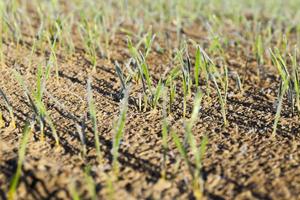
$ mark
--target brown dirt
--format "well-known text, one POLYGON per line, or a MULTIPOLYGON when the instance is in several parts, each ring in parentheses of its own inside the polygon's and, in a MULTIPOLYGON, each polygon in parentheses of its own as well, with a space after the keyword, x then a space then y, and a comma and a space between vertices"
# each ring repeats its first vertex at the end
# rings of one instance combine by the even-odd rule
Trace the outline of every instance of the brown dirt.
MULTIPOLYGON (((274 106, 278 84, 277 77, 272 66, 265 65, 266 74, 263 80, 256 77, 256 63, 251 61, 246 66, 247 58, 238 48, 233 47, 227 52, 229 72, 239 72, 244 81, 244 94, 238 93, 234 78, 231 78, 228 102, 228 127, 224 127, 216 94, 204 99, 199 118, 193 131, 198 141, 205 135, 210 139, 203 164, 204 193, 206 199, 300 199, 300 150, 299 117, 291 113, 285 102, 281 121, 275 141, 270 138, 275 112, 274 106)), ((34 136, 29 142, 21 179, 17 192, 18 199, 70 199, 68 187, 73 181, 79 193, 84 199, 88 198, 86 183, 84 176, 84 166, 89 163, 92 167, 91 173, 96 183, 96 189, 99 199, 107 198, 108 192, 105 186, 112 158, 110 153, 114 122, 119 114, 119 92, 120 84, 112 63, 116 60, 122 63, 128 58, 125 35, 119 33, 111 44, 111 60, 98 59, 97 71, 93 76, 93 88, 99 122, 101 149, 104 155, 104 163, 100 164, 96 161, 96 157, 90 120, 88 120, 87 145, 88 153, 84 160, 81 155, 81 144, 75 126, 83 116, 87 119, 86 84, 90 71, 89 63, 79 49, 75 56, 67 57, 59 54, 59 82, 56 82, 54 76, 47 86, 48 92, 66 107, 61 107, 50 98, 46 96, 45 101, 58 131, 61 141, 61 149, 56 148, 49 129, 45 142, 39 141, 38 129, 34 132, 34 136)), ((160 177, 163 151, 161 143, 161 110, 140 112, 134 103, 140 88, 133 85, 124 137, 121 147, 119 161, 121 165, 119 180, 114 183, 114 196, 118 199, 193 199, 192 192, 189 186, 191 178, 170 137, 167 159, 167 180, 163 181, 160 177)), ((20 70, 31 86, 34 82, 36 67, 43 59, 43 55, 35 54, 31 69, 27 68, 31 41, 28 37, 28 45, 24 44, 17 49, 13 43, 5 43, 6 64, 0 69, 1 78, 0 84, 13 106, 18 121, 16 130, 8 130, 8 114, 3 101, 0 101, 0 109, 5 113, 6 127, 0 130, 0 198, 5 199, 10 180, 16 168, 18 147, 22 127, 26 119, 33 116, 21 89, 12 75, 12 69, 20 70)), ((169 68, 171 52, 166 51, 162 54, 154 52, 150 56, 151 74, 158 79, 169 68)), ((167 119, 183 138, 182 99, 178 94, 177 102, 167 119)), ((201 32, 203 36, 196 34, 198 30, 188 29, 182 33, 204 44, 205 33, 201 32)), ((193 105, 190 100, 188 108, 189 113, 193 105)))

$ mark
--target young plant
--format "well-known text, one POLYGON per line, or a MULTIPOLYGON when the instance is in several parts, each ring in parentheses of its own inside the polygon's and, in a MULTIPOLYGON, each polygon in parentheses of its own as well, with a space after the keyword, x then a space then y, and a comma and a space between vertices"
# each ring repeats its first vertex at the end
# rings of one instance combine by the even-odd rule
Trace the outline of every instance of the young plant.
POLYGON ((182 81, 183 99, 183 116, 185 119, 186 114, 187 100, 191 90, 190 91, 191 86, 190 69, 190 62, 188 56, 187 57, 187 63, 184 62, 183 57, 183 52, 184 52, 186 47, 185 47, 182 49, 177 51, 175 58, 180 66, 181 66, 182 77, 182 81))
POLYGON ((290 76, 288 72, 287 67, 285 62, 281 56, 278 49, 275 49, 275 54, 271 49, 269 50, 272 58, 273 63, 276 67, 278 71, 281 78, 281 82, 280 84, 278 96, 278 100, 276 112, 274 121, 273 128, 272 137, 275 137, 276 132, 278 124, 280 117, 282 106, 284 96, 288 90, 289 88, 290 76))
POLYGON ((207 140, 208 142, 207 137, 204 137, 201 142, 200 147, 197 147, 197 143, 195 137, 192 132, 192 128, 198 117, 200 106, 202 99, 203 96, 201 92, 197 92, 194 102, 194 107, 191 116, 191 118, 185 122, 185 131, 186 145, 181 142, 178 136, 175 132, 172 132, 172 137, 175 144, 181 156, 185 162, 188 168, 190 174, 192 178, 192 188, 195 198, 199 200, 202 199, 203 195, 202 174, 201 175, 202 165, 202 161, 206 150, 207 140), (193 154, 195 167, 193 167, 192 163, 194 162, 190 160, 188 156, 188 147, 189 147, 192 154, 193 154))
POLYGON ((49 125, 55 140, 57 146, 59 146, 59 138, 54 125, 51 118, 47 112, 47 110, 43 100, 44 93, 46 89, 46 83, 49 78, 50 74, 50 65, 47 65, 47 67, 45 73, 41 65, 39 65, 37 74, 36 87, 35 91, 31 92, 30 91, 28 87, 20 73, 15 70, 13 71, 16 78, 18 82, 23 88, 25 95, 33 110, 35 114, 39 121, 41 134, 40 135, 41 140, 44 141, 44 130, 46 122, 49 125))
POLYGON ((96 110, 93 98, 91 82, 92 82, 90 77, 87 82, 87 97, 89 113, 92 121, 92 123, 94 134, 94 139, 96 151, 97 156, 99 160, 99 162, 102 162, 102 157, 100 147, 99 136, 98 131, 97 118, 96 114, 96 110))
POLYGON ((3 28, 2 15, 1 16, 2 12, 2 8, 1 4, 3 3, 0 3, 0 66, 1 68, 4 67, 5 60, 3 50, 3 45, 4 35, 3 31, 4 32, 3 28))
POLYGON ((255 45, 254 50, 256 58, 256 60, 258 64, 258 73, 259 71, 258 75, 261 76, 263 72, 262 70, 262 66, 264 63, 264 57, 263 59, 264 50, 263 46, 262 37, 261 35, 258 35, 255 41, 255 45))
POLYGON ((91 165, 90 167, 89 165, 85 167, 85 180, 88 192, 89 195, 91 200, 96 200, 97 198, 96 187, 95 183, 91 174, 91 165))
POLYGON ((76 189, 75 183, 73 182, 68 186, 68 190, 70 193, 72 200, 80 200, 80 197, 76 189))
POLYGON ((187 117, 186 116, 187 98, 188 92, 188 76, 187 76, 185 71, 183 69, 182 71, 182 82, 183 98, 183 118, 187 117))
POLYGON ((81 22, 79 25, 79 30, 81 38, 84 44, 85 52, 87 53, 89 61, 91 62, 93 71, 97 70, 96 69, 97 61, 97 53, 98 51, 97 42, 100 43, 98 40, 99 36, 97 23, 93 20, 94 22, 93 27, 84 16, 82 16, 81 22))
POLYGON ((240 92, 243 94, 244 90, 243 88, 243 84, 241 79, 238 73, 236 72, 234 73, 235 77, 237 86, 240 92))
POLYGON ((50 65, 54 65, 55 67, 55 71, 56 79, 58 82, 59 76, 58 64, 57 59, 56 52, 57 40, 58 36, 55 36, 53 43, 48 35, 47 40, 48 38, 48 42, 50 46, 50 57, 48 62, 50 65))
MULTIPOLYGON (((300 110, 300 91, 299 80, 299 76, 297 60, 297 53, 298 53, 297 49, 295 49, 294 54, 294 56, 290 55, 290 58, 292 62, 292 73, 291 77, 292 81, 292 87, 294 91, 289 92, 292 94, 295 92, 295 103, 298 113, 300 110)), ((292 105, 292 108, 294 108, 294 105, 292 105)), ((291 101, 294 102, 293 98, 291 101)))
MULTIPOLYGON (((151 95, 152 97, 152 82, 150 74, 148 69, 148 65, 147 65, 145 56, 143 56, 143 54, 137 50, 137 47, 134 47, 130 38, 128 38, 128 48, 131 55, 137 64, 139 71, 138 70, 141 80, 142 80, 143 88, 145 95, 147 95, 146 84, 151 95)), ((138 44, 137 46, 139 46, 138 44)))
POLYGON ((125 79, 125 76, 118 62, 116 60, 115 65, 115 69, 118 76, 120 80, 122 86, 121 91, 122 94, 125 90, 126 92, 127 87, 126 89, 127 79, 125 79))
POLYGON ((152 106, 155 110, 157 108, 158 102, 162 93, 162 91, 164 87, 161 79, 160 79, 155 90, 154 96, 153 97, 152 106))
POLYGON ((8 193, 8 199, 10 200, 14 200, 16 191, 19 181, 22 171, 22 167, 25 157, 27 145, 28 142, 32 131, 33 129, 33 124, 31 124, 27 122, 24 127, 23 129, 21 142, 20 147, 18 152, 18 156, 17 169, 11 181, 8 193))
POLYGON ((155 34, 153 35, 151 31, 147 33, 144 40, 146 41, 144 41, 145 49, 145 58, 147 58, 151 50, 152 45, 155 38, 155 34))
POLYGON ((1 111, 0 112, 0 129, 4 127, 5 127, 5 123, 3 119, 3 115, 1 111))
POLYGON ((172 106, 175 101, 176 93, 176 84, 175 80, 179 75, 180 77, 181 72, 179 67, 176 67, 171 70, 165 82, 166 87, 169 87, 169 102, 168 113, 170 113, 172 109, 172 106))
MULTIPOLYGON (((14 129, 16 128, 16 123, 13 111, 13 109, 6 96, 0 87, 0 96, 2 96, 5 102, 6 108, 8 109, 11 121, 9 126, 14 129)), ((0 127, 3 127, 4 123, 3 119, 2 118, 2 114, 0 111, 0 127)))
POLYGON ((195 85, 197 89, 199 86, 199 78, 201 67, 201 56, 200 47, 197 47, 196 49, 195 58, 195 62, 194 73, 195 85))
POLYGON ((113 146, 111 151, 112 153, 113 158, 112 165, 114 173, 117 176, 119 172, 119 164, 118 162, 119 150, 121 143, 121 141, 123 137, 126 120, 126 115, 128 108, 128 104, 129 92, 127 88, 124 92, 124 97, 121 102, 119 118, 115 126, 115 132, 113 140, 113 146))
POLYGON ((166 162, 167 158, 168 144, 168 129, 167 112, 166 108, 167 100, 167 90, 163 89, 163 99, 162 114, 163 118, 162 125, 162 140, 163 154, 162 171, 161 175, 163 179, 166 179, 166 173, 167 169, 166 162))
MULTIPOLYGON (((156 109, 161 93, 161 89, 164 83, 160 80, 157 85, 156 88, 153 84, 148 67, 148 65, 146 61, 146 57, 147 57, 151 49, 151 46, 155 37, 150 33, 148 33, 146 37, 144 42, 146 50, 145 55, 139 51, 138 52, 137 47, 134 47, 129 37, 128 40, 128 48, 131 55, 137 64, 139 70, 138 71, 140 77, 142 81, 142 85, 144 93, 144 110, 147 106, 149 102, 152 107, 152 108, 156 109)), ((139 46, 140 44, 136 45, 139 46)))
POLYGON ((227 126, 226 107, 226 103, 228 88, 228 72, 227 65, 225 65, 224 71, 224 80, 219 77, 219 72, 218 71, 214 63, 208 56, 204 51, 202 48, 201 52, 204 60, 205 66, 205 70, 207 74, 208 74, 214 85, 217 92, 219 102, 221 106, 221 111, 223 119, 224 125, 227 126), (219 81, 223 87, 224 91, 224 96, 223 98, 222 93, 218 83, 218 81, 219 81), (217 77, 216 76, 218 75, 218 77, 217 77))
POLYGON ((82 157, 84 158, 86 157, 87 149, 86 145, 85 130, 86 126, 85 128, 85 118, 83 117, 81 122, 80 124, 76 123, 76 128, 79 135, 80 140, 82 145, 82 157))

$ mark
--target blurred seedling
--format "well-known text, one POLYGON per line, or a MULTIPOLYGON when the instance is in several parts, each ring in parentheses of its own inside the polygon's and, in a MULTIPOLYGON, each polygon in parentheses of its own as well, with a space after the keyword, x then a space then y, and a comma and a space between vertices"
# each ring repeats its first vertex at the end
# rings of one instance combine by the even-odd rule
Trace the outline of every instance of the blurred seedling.
POLYGON ((121 92, 119 93, 124 93, 122 92, 126 91, 126 86, 127 82, 126 84, 127 80, 126 81, 125 76, 118 62, 116 60, 115 65, 115 69, 118 76, 120 80, 122 88, 121 87, 121 92))
POLYGON ((221 111, 223 119, 224 125, 227 126, 226 107, 227 98, 228 88, 228 72, 227 65, 225 65, 224 70, 224 75, 223 79, 218 75, 221 73, 219 73, 217 68, 213 61, 210 59, 203 49, 201 49, 202 56, 205 64, 205 70, 209 77, 212 81, 214 85, 217 92, 219 102, 221 106, 221 111), (223 87, 224 92, 224 96, 222 96, 222 93, 220 88, 218 82, 220 82, 222 87, 223 87))
POLYGON ((151 50, 153 43, 153 42, 155 38, 155 34, 151 34, 153 33, 150 31, 149 31, 144 38, 145 54, 145 58, 147 58, 151 50))
POLYGON ((84 118, 83 116, 80 124, 76 123, 76 127, 81 143, 82 147, 81 154, 82 152, 82 157, 85 159, 87 152, 86 142, 85 133, 86 126, 85 125, 85 117, 84 118))
POLYGON ((121 102, 120 105, 120 112, 119 117, 117 121, 114 126, 115 128, 114 133, 112 150, 111 150, 113 158, 112 165, 113 171, 116 177, 118 176, 119 170, 119 164, 118 160, 119 154, 119 150, 123 136, 125 127, 127 110, 128 110, 128 104, 129 92, 127 88, 126 88, 124 92, 124 97, 121 102))
POLYGON ((183 100, 183 116, 185 119, 186 113, 187 101, 189 96, 190 96, 191 79, 190 76, 190 61, 187 55, 187 62, 184 62, 183 55, 186 50, 186 46, 184 46, 184 47, 176 52, 175 59, 177 62, 180 67, 181 65, 182 81, 183 100))
POLYGON ((278 97, 277 107, 274 121, 273 128, 272 137, 275 137, 276 132, 277 128, 281 113, 283 100, 284 96, 288 90, 289 88, 290 76, 287 69, 286 62, 285 62, 280 54, 278 49, 275 49, 275 53, 271 50, 273 49, 269 49, 272 59, 273 63, 276 67, 280 76, 281 80, 279 88, 278 97))
POLYGON ((80 197, 77 191, 74 181, 73 181, 69 184, 68 189, 68 190, 70 193, 72 200, 80 200, 80 197))
POLYGON ((168 113, 170 113, 172 109, 172 106, 175 101, 176 95, 176 83, 175 81, 181 74, 182 73, 180 68, 178 67, 174 67, 169 73, 165 82, 165 86, 168 87, 169 87, 169 102, 168 113))
POLYGON ((89 197, 92 200, 97 200, 96 185, 91 174, 91 166, 89 165, 88 164, 85 168, 84 173, 85 171, 85 178, 86 186, 88 191, 89 197))
POLYGON ((48 34, 47 37, 48 42, 50 46, 50 57, 48 62, 51 62, 48 64, 53 64, 55 67, 55 71, 56 79, 58 82, 59 76, 59 72, 57 58, 56 54, 57 44, 59 38, 61 34, 60 26, 57 21, 55 24, 57 31, 54 35, 54 36, 52 36, 48 34), (51 38, 53 37, 53 39, 51 38))
POLYGON ((87 53, 89 61, 91 62, 93 71, 95 72, 97 63, 97 54, 98 48, 96 42, 98 42, 99 34, 97 31, 98 27, 99 28, 95 22, 92 26, 88 21, 88 19, 86 19, 83 15, 81 21, 81 22, 79 25, 79 30, 81 38, 84 44, 85 52, 87 53))
POLYGON ((29 89, 27 85, 21 74, 18 71, 14 70, 13 72, 17 81, 22 87, 24 91, 25 97, 26 97, 38 120, 40 127, 40 132, 41 130, 40 137, 41 141, 44 141, 44 134, 45 124, 47 123, 49 126, 51 130, 55 140, 57 146, 59 146, 59 138, 52 120, 47 111, 47 109, 43 101, 44 93, 47 89, 46 87, 46 83, 49 78, 50 74, 50 70, 51 68, 49 64, 48 66, 47 64, 45 72, 41 65, 39 65, 37 70, 36 79, 36 86, 35 91, 30 92, 30 87, 29 89))
POLYGON ((262 68, 264 63, 264 49, 263 44, 262 37, 263 36, 259 35, 256 37, 254 51, 257 63, 258 63, 258 75, 261 79, 262 78, 263 72, 262 68))
POLYGON ((192 128, 198 117, 199 110, 203 95, 201 92, 198 92, 195 97, 193 110, 190 119, 185 121, 185 132, 186 144, 182 143, 178 135, 174 132, 172 132, 172 137, 177 149, 188 168, 188 170, 192 178, 192 187, 193 193, 196 199, 200 200, 203 196, 203 185, 202 172, 201 174, 202 168, 202 161, 205 153, 208 140, 206 136, 201 141, 200 147, 198 147, 195 137, 192 132, 192 128), (190 160, 189 155, 188 157, 189 147, 195 161, 190 160))
POLYGON ((163 118, 162 125, 162 140, 163 154, 162 171, 161 175, 163 179, 166 179, 166 175, 167 167, 166 163, 167 161, 168 141, 168 134, 169 130, 167 118, 167 90, 163 88, 162 91, 163 89, 162 95, 163 93, 163 99, 162 114, 163 118))
POLYGON ((18 186, 20 178, 22 174, 22 166, 24 162, 25 158, 26 151, 27 145, 34 127, 32 122, 32 124, 31 124, 28 122, 26 122, 22 132, 22 137, 19 150, 18 151, 18 157, 17 168, 15 173, 10 183, 8 194, 8 199, 10 200, 14 200, 15 198, 16 190, 18 186))
MULTIPOLYGON (((295 102, 293 99, 293 97, 292 98, 290 101, 294 102, 298 112, 300 111, 300 97, 299 74, 298 69, 297 56, 298 50, 299 49, 295 48, 294 52, 294 56, 290 55, 290 58, 292 62, 292 72, 291 76, 292 82, 292 87, 294 91, 291 91, 290 93, 291 95, 292 97, 295 91, 295 102)), ((292 108, 294 108, 294 105, 292 105, 292 108)))
POLYGON ((151 32, 146 35, 146 36, 144 40, 144 43, 146 50, 144 55, 141 51, 138 51, 139 43, 135 48, 135 45, 134 47, 130 38, 128 38, 128 48, 130 53, 132 57, 135 61, 137 63, 139 76, 142 82, 142 86, 144 94, 143 98, 144 100, 144 108, 146 108, 149 102, 150 106, 155 109, 161 96, 161 89, 163 84, 164 83, 160 80, 156 86, 154 86, 152 81, 146 60, 146 58, 151 50, 151 46, 155 37, 156 36, 152 36, 151 32))
POLYGON ((90 76, 87 82, 87 94, 88 108, 90 116, 92 123, 94 134, 94 140, 96 151, 97 156, 100 163, 102 163, 102 157, 100 147, 99 135, 98 130, 97 117, 96 113, 96 109, 95 104, 93 98, 91 82, 92 83, 91 77, 90 76))
POLYGON ((201 66, 203 66, 202 63, 200 48, 199 46, 196 47, 195 60, 194 75, 195 85, 198 90, 199 84, 199 78, 201 70, 201 66))
MULTIPOLYGON (((14 115, 13 109, 5 94, 4 93, 0 87, 0 97, 1 95, 4 100, 5 104, 5 105, 8 111, 9 111, 10 119, 11 120, 9 126, 13 129, 17 128, 16 127, 16 121, 14 115)), ((2 117, 2 113, 0 110, 0 128, 4 127, 5 125, 5 124, 2 117)))

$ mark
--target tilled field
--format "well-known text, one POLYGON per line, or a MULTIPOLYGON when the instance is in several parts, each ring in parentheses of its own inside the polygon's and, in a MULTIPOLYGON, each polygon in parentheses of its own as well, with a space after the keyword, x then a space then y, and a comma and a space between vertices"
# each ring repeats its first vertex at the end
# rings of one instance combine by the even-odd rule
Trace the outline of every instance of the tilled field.
MULTIPOLYGON (((284 95, 277 131, 274 135, 274 121, 278 110, 280 85, 284 82, 269 53, 264 53, 264 62, 260 63, 253 51, 253 42, 240 39, 236 35, 245 35, 242 27, 222 24, 227 41, 222 48, 212 47, 213 40, 209 30, 203 21, 197 20, 190 24, 183 24, 177 31, 176 23, 167 23, 162 28, 160 24, 145 24, 158 36, 151 42, 152 48, 145 58, 153 86, 157 88, 160 83, 168 90, 167 79, 172 70, 178 67, 179 75, 171 81, 176 85, 174 101, 164 106, 163 96, 158 97, 157 106, 146 105, 143 99, 151 88, 145 91, 143 77, 126 79, 126 85, 129 89, 128 105, 122 139, 118 155, 119 170, 117 174, 112 168, 114 157, 112 150, 119 117, 122 110, 122 99, 125 99, 122 81, 115 68, 119 65, 126 78, 131 74, 129 66, 138 64, 131 62, 134 57, 128 46, 129 38, 137 45, 140 40, 132 35, 139 32, 139 26, 126 20, 118 25, 113 37, 108 40, 108 48, 103 56, 97 56, 97 62, 94 67, 77 30, 72 31, 75 49, 73 53, 67 54, 61 45, 64 41, 56 40, 55 63, 50 69, 50 76, 45 84, 45 91, 42 100, 53 123, 59 138, 58 146, 51 127, 45 122, 45 138, 41 139, 41 129, 37 114, 26 96, 26 92, 16 77, 16 71, 23 77, 29 90, 35 91, 38 86, 37 76, 40 65, 46 69, 52 56, 50 48, 43 49, 43 45, 32 50, 37 39, 26 31, 26 27, 22 30, 23 36, 21 42, 17 43, 9 37, 3 36, 2 43, 3 60, 0 70, 0 87, 12 108, 16 123, 16 128, 12 127, 9 109, 3 95, 0 100, 0 107, 4 123, 0 130, 0 199, 9 198, 8 192, 19 161, 19 150, 22 138, 22 131, 26 121, 35 122, 26 145, 26 153, 21 168, 21 173, 15 195, 16 199, 75 199, 76 193, 82 199, 193 199, 197 197, 191 183, 193 179, 190 169, 197 170, 196 163, 192 160, 195 156, 187 143, 186 125, 192 114, 197 91, 201 91, 203 96, 197 117, 192 128, 192 133, 198 145, 206 136, 208 141, 201 163, 201 199, 300 199, 300 125, 297 107, 293 98, 297 98, 296 91, 290 96, 288 92, 284 95), (226 92, 222 90, 222 81, 216 75, 221 94, 225 100, 227 125, 225 124, 220 97, 213 81, 208 80, 215 75, 209 75, 207 80, 203 71, 199 75, 199 86, 196 88, 194 77, 196 61, 196 53, 198 46, 213 60, 215 68, 222 78, 226 65, 228 88, 226 92), (91 80, 91 89, 95 107, 102 160, 98 159, 94 138, 94 128, 87 98, 88 80, 91 80), (172 132, 176 132, 187 151, 187 155, 192 161, 187 165, 176 144, 172 132), (188 71, 191 85, 189 96, 182 90, 185 65, 192 66, 188 71), (178 62, 177 57, 178 34, 185 41, 182 62, 178 62), (164 120, 168 123, 167 149, 164 148, 162 130, 164 120), (83 143, 78 126, 83 129, 84 137, 83 143), (186 96, 186 113, 183 102, 186 96), (165 171, 165 177, 161 174, 165 171)), ((288 33, 289 49, 282 55, 290 72, 292 61, 288 55, 293 51, 292 45, 297 43, 297 33, 290 29, 288 33)), ((243 14, 248 23, 255 24, 257 19, 250 14, 243 14)), ((272 49, 276 47, 275 36, 269 44, 272 49)), ((258 19, 266 23, 272 20, 266 17, 258 19)), ((139 51, 144 52, 147 46, 141 45, 139 51)), ((32 20, 38 17, 33 14, 32 20)))

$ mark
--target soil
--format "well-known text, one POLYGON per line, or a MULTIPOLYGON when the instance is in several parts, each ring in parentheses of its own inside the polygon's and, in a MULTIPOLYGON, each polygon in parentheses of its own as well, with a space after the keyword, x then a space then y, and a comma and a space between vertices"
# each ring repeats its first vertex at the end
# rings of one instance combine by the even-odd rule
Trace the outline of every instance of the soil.
MULTIPOLYGON (((228 102, 228 126, 224 127, 217 96, 214 92, 203 100, 199 117, 192 131, 199 142, 204 135, 208 136, 208 144, 203 163, 204 199, 280 199, 293 200, 300 199, 300 124, 298 115, 292 113, 285 98, 282 116, 275 139, 271 137, 275 113, 274 103, 277 99, 278 77, 275 67, 267 63, 264 67, 264 79, 257 76, 257 63, 243 52, 243 48, 232 45, 226 53, 229 74, 239 73, 243 80, 243 92, 238 91, 233 74, 230 79, 228 102)), ((73 182, 82 199, 89 199, 89 197, 84 168, 88 163, 91 167, 91 175, 95 181, 98 199, 106 199, 110 193, 106 186, 107 178, 111 174, 113 125, 119 114, 120 91, 121 85, 113 65, 116 60, 123 65, 129 58, 126 42, 126 35, 119 31, 110 45, 111 58, 99 58, 95 73, 93 73, 93 93, 96 105, 103 162, 99 163, 96 158, 92 128, 87 112, 86 91, 88 77, 91 72, 91 67, 82 50, 77 48, 75 55, 67 56, 58 52, 59 80, 55 80, 54 73, 47 85, 47 93, 44 100, 57 129, 61 142, 61 147, 57 149, 51 131, 47 128, 45 141, 40 141, 38 126, 27 147, 26 157, 22 169, 22 175, 17 191, 17 199, 71 199, 69 187, 73 182), (82 147, 75 124, 80 124, 82 119, 86 119, 87 127, 86 133, 87 155, 83 158, 82 147), (55 102, 54 98, 61 103, 55 102)), ((135 103, 138 95, 142 90, 137 84, 132 84, 124 136, 119 155, 120 169, 118 180, 114 182, 113 196, 117 199, 194 199, 190 186, 191 177, 170 136, 167 156, 167 180, 161 179, 163 153, 161 129, 162 116, 161 109, 140 111, 135 103)), ((9 128, 9 116, 3 100, 0 101, 0 109, 4 112, 5 127, 0 130, 0 198, 5 199, 9 187, 9 183, 16 169, 21 131, 25 121, 32 117, 32 112, 22 90, 12 74, 12 69, 19 69, 33 89, 37 65, 43 61, 43 55, 37 52, 33 58, 32 65, 28 67, 32 38, 28 37, 19 47, 9 41, 5 41, 4 48, 6 62, 0 69, 0 84, 12 105, 17 119, 17 128, 13 130, 9 128)), ((156 82, 169 69, 172 63, 171 52, 166 49, 163 53, 153 51, 148 59, 151 74, 156 82)), ((179 93, 167 120, 183 139, 182 97, 179 93)), ((206 33, 198 26, 183 28, 181 33, 205 46, 206 33)), ((171 42, 176 33, 166 27, 171 42)), ((192 97, 188 104, 188 114, 192 108, 192 97)), ((167 45, 163 40, 159 40, 154 44, 167 45)), ((195 52, 191 48, 191 56, 195 52)))

